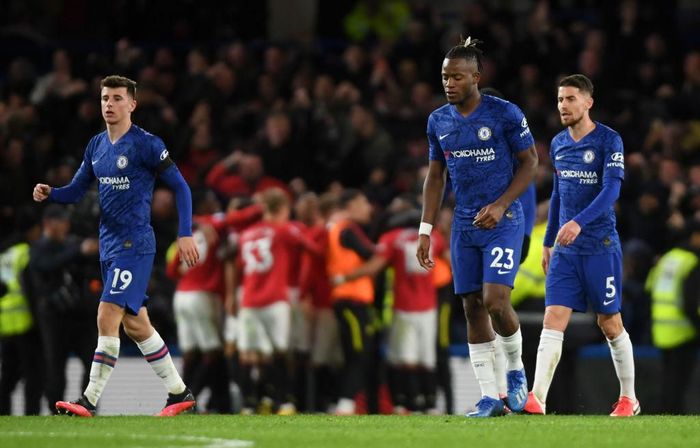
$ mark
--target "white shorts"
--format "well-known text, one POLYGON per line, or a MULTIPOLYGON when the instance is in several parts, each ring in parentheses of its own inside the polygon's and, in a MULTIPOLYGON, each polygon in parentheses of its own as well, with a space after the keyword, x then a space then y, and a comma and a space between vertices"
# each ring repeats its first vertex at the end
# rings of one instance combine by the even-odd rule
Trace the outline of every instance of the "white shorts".
POLYGON ((287 287, 288 300, 293 307, 297 305, 300 301, 301 293, 301 291, 299 287, 287 287))
POLYGON ((437 319, 437 313, 434 309, 420 312, 407 312, 395 310, 389 336, 388 360, 390 364, 408 364, 419 365, 429 369, 435 369, 436 359, 437 319))
POLYGON ((269 356, 274 352, 286 352, 289 347, 291 316, 290 315, 290 304, 286 301, 278 301, 264 307, 256 308, 242 308, 239 313, 239 323, 238 348, 242 351, 255 351, 269 356))
POLYGON ((311 357, 312 363, 316 366, 328 365, 335 366, 343 365, 343 358, 342 349, 339 336, 337 319, 332 309, 316 309, 315 325, 313 329, 313 343, 311 349, 311 357))
POLYGON ((290 346, 292 350, 304 353, 309 353, 311 346, 311 328, 308 319, 299 302, 291 304, 291 323, 290 346))
POLYGON ((204 291, 175 291, 173 302, 174 313, 176 321, 179 346, 182 351, 189 351, 197 349, 203 351, 210 351, 222 348, 221 335, 221 322, 223 310, 219 295, 204 291))

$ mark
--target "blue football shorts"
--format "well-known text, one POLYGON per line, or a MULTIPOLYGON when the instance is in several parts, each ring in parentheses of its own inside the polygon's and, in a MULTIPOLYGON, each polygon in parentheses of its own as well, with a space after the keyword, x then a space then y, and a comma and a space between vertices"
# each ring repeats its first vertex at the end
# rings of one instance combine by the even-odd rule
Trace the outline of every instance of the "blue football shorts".
POLYGON ((126 310, 129 314, 137 315, 140 309, 148 300, 146 293, 151 274, 155 254, 142 254, 138 255, 119 256, 101 262, 101 269, 104 288, 100 300, 118 305, 126 310))
POLYGON ((552 255, 546 280, 545 306, 556 305, 564 306, 580 312, 586 312, 589 304, 597 314, 615 314, 621 311, 622 271, 622 256, 621 251, 595 255, 583 255, 562 253, 555 249, 552 255))
POLYGON ((484 283, 502 284, 512 288, 518 270, 523 242, 524 228, 522 220, 511 221, 505 216, 496 228, 488 230, 476 228, 472 228, 465 230, 457 230, 453 228, 451 240, 451 258, 455 290, 455 294, 465 294, 481 290, 484 283))

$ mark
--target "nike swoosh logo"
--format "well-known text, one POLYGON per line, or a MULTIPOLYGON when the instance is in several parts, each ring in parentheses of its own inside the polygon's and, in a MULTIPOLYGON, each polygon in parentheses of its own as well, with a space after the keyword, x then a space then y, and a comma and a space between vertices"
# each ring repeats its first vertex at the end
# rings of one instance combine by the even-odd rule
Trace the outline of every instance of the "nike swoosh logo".
POLYGON ((614 302, 616 300, 614 299, 613 299, 609 301, 603 301, 603 305, 606 306, 614 302))
POLYGON ((441 140, 442 140, 451 134, 452 133, 448 133, 443 135, 438 136, 438 139, 441 140))
POLYGON ((555 160, 559 160, 563 158, 565 156, 561 155, 557 155, 556 157, 555 155, 555 160))
POLYGON ((110 290, 109 293, 112 294, 121 294, 125 292, 123 291, 118 291, 110 290))
POLYGON ((496 272, 501 275, 510 273, 512 271, 510 270, 500 270, 500 269, 496 272))

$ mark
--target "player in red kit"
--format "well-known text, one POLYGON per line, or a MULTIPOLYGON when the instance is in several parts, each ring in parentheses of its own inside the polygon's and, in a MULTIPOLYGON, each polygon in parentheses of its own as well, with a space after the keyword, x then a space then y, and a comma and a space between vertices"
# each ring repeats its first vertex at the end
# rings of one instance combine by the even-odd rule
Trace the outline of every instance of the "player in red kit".
MULTIPOLYGON (((292 355, 291 370, 291 387, 289 400, 293 402, 300 412, 305 412, 307 407, 306 401, 308 386, 308 381, 309 355, 311 344, 311 329, 309 320, 310 308, 309 297, 301 293, 301 268, 303 258, 310 255, 305 253, 302 247, 297 246, 290 251, 288 278, 288 295, 290 303, 291 313, 290 344, 289 349, 292 355)), ((294 207, 295 220, 289 222, 301 233, 310 239, 308 227, 311 223, 306 215, 305 211, 313 192, 299 198, 294 207)), ((286 410, 282 414, 290 411, 286 410)))
POLYGON ((238 346, 240 353, 242 388, 246 408, 252 408, 258 403, 251 374, 253 368, 258 367, 260 372, 259 383, 272 386, 263 392, 279 404, 279 412, 284 414, 293 412, 294 405, 287 401, 289 392, 287 360, 290 338, 291 315, 288 288, 289 269, 299 269, 290 265, 291 255, 299 246, 316 253, 320 252, 317 245, 305 238, 298 228, 289 222, 290 204, 287 196, 281 189, 271 189, 260 194, 264 212, 262 221, 243 231, 239 244, 239 263, 242 270, 242 299, 239 313, 238 346))
POLYGON ((229 413, 233 410, 229 391, 227 371, 222 350, 221 328, 223 296, 225 296, 224 277, 225 263, 232 262, 225 259, 225 239, 220 236, 225 228, 241 228, 259 219, 263 213, 258 204, 239 211, 232 211, 226 214, 218 212, 219 205, 212 193, 204 194, 198 201, 198 214, 193 217, 195 228, 193 237, 200 253, 200 262, 190 269, 180 258, 174 245, 169 252, 174 251, 173 256, 168 258, 167 275, 177 281, 173 304, 178 334, 178 343, 183 355, 184 364, 183 375, 196 397, 207 386, 211 388, 211 396, 207 408, 209 412, 229 413))
POLYGON ((333 411, 332 407, 337 400, 337 370, 343 364, 342 350, 339 337, 337 320, 332 308, 331 293, 332 287, 326 271, 327 261, 325 254, 328 243, 327 219, 338 208, 338 198, 332 193, 325 194, 319 198, 313 193, 301 197, 296 206, 297 215, 308 227, 306 235, 313 241, 317 243, 322 251, 320 256, 306 252, 302 258, 301 271, 301 292, 303 303, 311 306, 311 364, 313 371, 315 390, 314 411, 333 411))

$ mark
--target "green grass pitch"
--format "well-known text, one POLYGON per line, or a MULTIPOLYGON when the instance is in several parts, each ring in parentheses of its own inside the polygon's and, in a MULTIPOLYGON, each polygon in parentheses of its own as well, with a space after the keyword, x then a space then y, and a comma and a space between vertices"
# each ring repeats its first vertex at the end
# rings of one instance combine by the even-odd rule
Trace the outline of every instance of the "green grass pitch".
POLYGON ((158 418, 146 416, 100 417, 85 419, 66 417, 0 417, 0 447, 72 447, 108 448, 147 447, 191 447, 225 448, 248 447, 265 448, 269 447, 392 448, 424 447, 433 448, 457 447, 461 448, 584 447, 598 448, 607 447, 623 448, 628 447, 700 447, 700 416, 643 416, 626 419, 615 419, 605 416, 514 416, 480 420, 473 420, 458 416, 377 416, 337 417, 322 415, 309 415, 288 417, 270 416, 229 416, 195 415, 170 418, 158 418))

